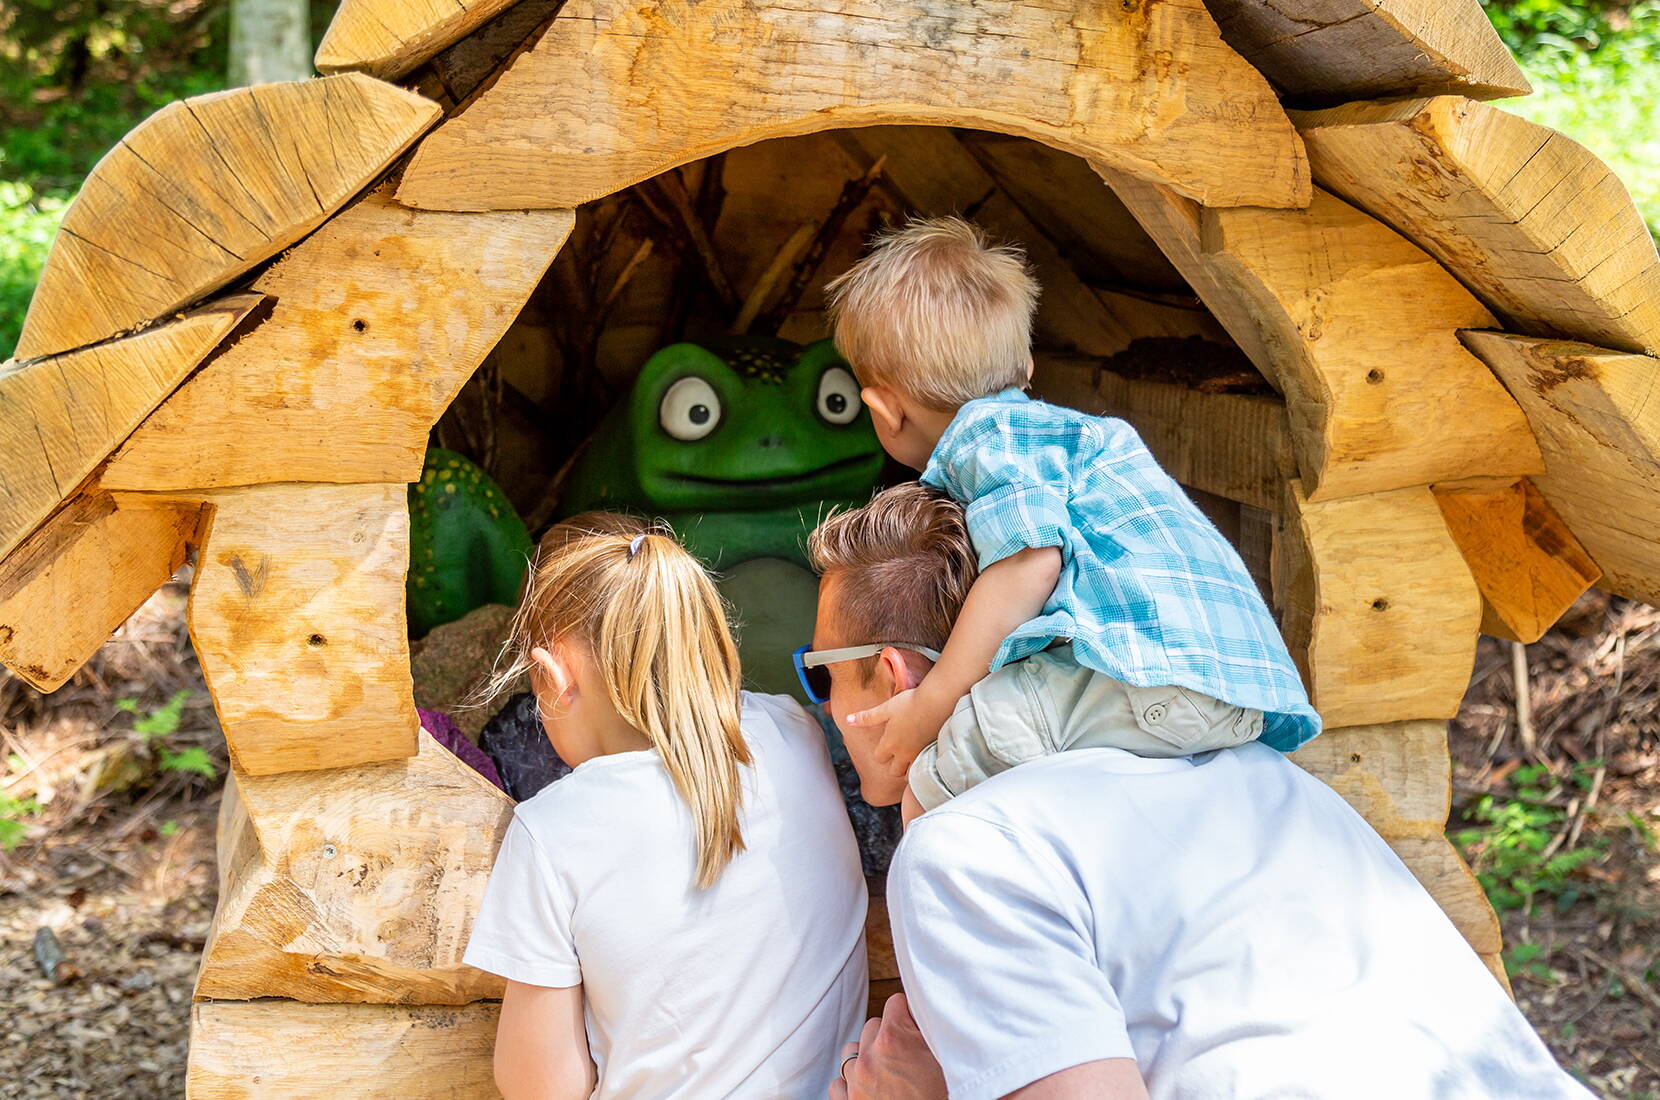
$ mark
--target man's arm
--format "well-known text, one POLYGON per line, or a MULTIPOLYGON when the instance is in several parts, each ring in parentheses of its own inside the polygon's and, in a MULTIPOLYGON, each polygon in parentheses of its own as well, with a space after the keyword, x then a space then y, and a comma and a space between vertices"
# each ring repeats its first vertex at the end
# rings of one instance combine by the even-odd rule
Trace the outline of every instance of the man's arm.
POLYGON ((583 987, 550 988, 509 981, 502 1002, 494 1056, 494 1079, 505 1100, 575 1100, 589 1096, 597 1082, 597 1072, 589 1051, 584 1020, 583 987))
POLYGON ((1128 1058, 1115 1058, 1090 1062, 1057 1072, 1010 1093, 1004 1100, 1147 1100, 1148 1092, 1136 1062, 1128 1058))
POLYGON ((878 707, 846 717, 850 726, 886 726, 876 750, 876 760, 896 777, 903 777, 919 751, 936 738, 960 698, 985 675, 1001 644, 1015 629, 1039 615, 1054 591, 1063 563, 1058 546, 1022 549, 988 566, 976 579, 962 607, 939 661, 917 688, 896 695, 878 707))

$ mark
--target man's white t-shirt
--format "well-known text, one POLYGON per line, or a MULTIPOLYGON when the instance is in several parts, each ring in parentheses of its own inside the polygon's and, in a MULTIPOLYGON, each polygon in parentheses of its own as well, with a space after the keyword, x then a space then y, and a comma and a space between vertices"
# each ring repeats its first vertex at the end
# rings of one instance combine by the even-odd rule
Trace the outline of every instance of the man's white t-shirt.
POLYGON ((945 1071, 953 1100, 999 1097, 1065 1068, 1099 1059, 1134 1057, 1154 1100, 1290 1098, 1413 1100, 1587 1098, 1590 1094, 1559 1069, 1533 1030, 1439 908, 1384 842, 1338 795, 1270 748, 1255 744, 1196 757, 1147 760, 1116 749, 1079 750, 1025 763, 978 786, 912 823, 889 873, 889 905, 901 973, 919 1026, 945 1071))
POLYGON ((707 891, 695 888, 695 835, 690 814, 654 750, 595 757, 517 807, 493 869, 464 959, 470 965, 527 984, 560 988, 583 984, 589 1045, 600 1076, 593 1097, 822 1097, 837 1071, 839 1046, 857 1036, 869 993, 863 932, 867 898, 859 857, 819 725, 790 698, 743 694, 741 724, 755 762, 743 771, 742 833, 746 847, 707 891))

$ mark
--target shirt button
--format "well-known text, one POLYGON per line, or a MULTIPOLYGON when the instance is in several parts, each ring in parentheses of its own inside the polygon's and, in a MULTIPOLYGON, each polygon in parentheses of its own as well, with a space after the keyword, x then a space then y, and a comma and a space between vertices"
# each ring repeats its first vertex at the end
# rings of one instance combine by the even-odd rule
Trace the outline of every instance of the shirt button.
POLYGON ((1162 703, 1154 703, 1144 712, 1144 716, 1147 722, 1155 725, 1161 723, 1166 715, 1168 708, 1166 704, 1162 703))

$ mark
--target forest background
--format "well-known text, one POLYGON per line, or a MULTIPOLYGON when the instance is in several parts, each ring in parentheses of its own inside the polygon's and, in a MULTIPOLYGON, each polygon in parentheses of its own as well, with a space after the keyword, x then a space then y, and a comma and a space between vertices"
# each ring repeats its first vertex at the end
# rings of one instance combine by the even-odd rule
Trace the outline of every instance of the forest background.
MULTIPOLYGON (((45 698, 0 669, 0 1068, 0 1097, 177 1096, 182 1090, 190 986, 214 900, 213 821, 226 755, 184 628, 185 584, 177 579, 145 607, 65 689, 45 698)), ((1450 832, 1477 871, 1504 924, 1507 967, 1522 1007, 1564 1064, 1608 1100, 1660 1100, 1660 632, 1660 610, 1590 592, 1544 640, 1520 649, 1484 638, 1464 708, 1452 726, 1455 808, 1450 832)), ((58 223, 93 164, 141 119, 173 100, 235 85, 232 60, 259 62, 260 42, 233 41, 232 6, 304 7, 314 45, 336 5, 305 0, 6 0, 0 7, 0 360, 10 353, 58 223)), ((1569 134, 1609 163, 1630 190, 1654 234, 1660 224, 1660 0, 1483 0, 1489 16, 1533 83, 1534 95, 1502 103, 1506 109, 1569 134)))

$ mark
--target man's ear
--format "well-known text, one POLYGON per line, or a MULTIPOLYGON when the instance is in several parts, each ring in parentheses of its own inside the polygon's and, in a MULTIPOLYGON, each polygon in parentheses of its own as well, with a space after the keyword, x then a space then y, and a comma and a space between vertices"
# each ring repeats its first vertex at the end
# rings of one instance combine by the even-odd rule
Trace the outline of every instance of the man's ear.
POLYGON ((542 673, 555 701, 564 702, 573 691, 575 682, 568 656, 562 648, 556 644, 552 649, 537 646, 530 651, 530 658, 533 666, 542 673))
POLYGON ((906 419, 903 406, 895 392, 886 386, 876 385, 864 387, 861 391, 861 398, 870 410, 873 418, 888 435, 897 435, 903 427, 906 419))
POLYGON ((887 647, 882 650, 878 657, 880 674, 883 678, 883 689, 892 685, 890 694, 895 694, 915 688, 920 681, 913 673, 904 651, 894 647, 887 647))

